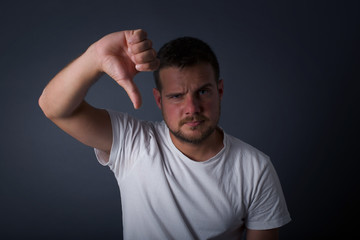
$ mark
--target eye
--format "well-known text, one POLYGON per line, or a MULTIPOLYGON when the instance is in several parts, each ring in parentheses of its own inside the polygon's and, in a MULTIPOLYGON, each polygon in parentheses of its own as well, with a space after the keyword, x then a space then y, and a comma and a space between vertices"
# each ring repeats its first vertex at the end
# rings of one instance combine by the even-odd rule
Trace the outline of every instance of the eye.
POLYGON ((209 93, 209 90, 207 89, 202 89, 200 90, 199 91, 199 95, 203 95, 209 93))
POLYGON ((169 98, 170 99, 178 99, 182 97, 182 94, 172 94, 174 95, 170 95, 169 98))

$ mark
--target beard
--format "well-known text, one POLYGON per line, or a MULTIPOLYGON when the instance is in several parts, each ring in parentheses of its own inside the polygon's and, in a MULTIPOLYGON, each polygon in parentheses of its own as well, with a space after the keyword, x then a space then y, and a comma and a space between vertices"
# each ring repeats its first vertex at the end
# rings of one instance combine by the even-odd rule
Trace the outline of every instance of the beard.
POLYGON ((201 129, 205 126, 201 126, 209 122, 209 119, 204 116, 200 115, 195 115, 197 116, 189 117, 182 119, 179 123, 179 125, 177 130, 171 129, 167 123, 166 123, 168 127, 170 132, 179 140, 186 143, 195 144, 199 144, 203 142, 205 140, 216 130, 219 118, 219 116, 215 123, 215 124, 207 126, 205 129, 201 129), (201 131, 199 135, 194 136, 186 135, 180 128, 188 122, 192 122, 193 121, 200 121, 202 122, 199 126, 191 127, 190 128, 191 131, 201 131))

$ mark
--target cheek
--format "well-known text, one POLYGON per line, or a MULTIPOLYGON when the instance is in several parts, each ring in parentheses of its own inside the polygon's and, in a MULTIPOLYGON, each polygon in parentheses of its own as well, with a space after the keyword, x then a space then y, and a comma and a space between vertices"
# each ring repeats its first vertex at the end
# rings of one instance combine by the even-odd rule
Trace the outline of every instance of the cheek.
POLYGON ((177 119, 180 111, 177 107, 172 106, 168 105, 163 105, 162 109, 164 118, 166 118, 167 121, 173 121, 177 119))
POLYGON ((205 110, 206 108, 206 111, 208 111, 212 112, 218 108, 219 103, 215 101, 208 101, 204 103, 203 106, 205 110))
POLYGON ((220 103, 215 101, 211 101, 213 102, 206 104, 205 108, 207 113, 213 117, 217 117, 219 114, 220 108, 219 110, 220 103))

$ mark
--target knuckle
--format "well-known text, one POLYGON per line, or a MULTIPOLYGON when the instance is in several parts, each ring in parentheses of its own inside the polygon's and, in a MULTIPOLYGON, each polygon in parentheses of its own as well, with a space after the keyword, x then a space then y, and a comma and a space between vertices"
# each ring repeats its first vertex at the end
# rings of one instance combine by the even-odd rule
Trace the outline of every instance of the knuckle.
POLYGON ((137 29, 136 31, 135 29, 135 33, 139 38, 140 39, 146 39, 147 38, 147 34, 146 31, 145 31, 142 29, 137 29))

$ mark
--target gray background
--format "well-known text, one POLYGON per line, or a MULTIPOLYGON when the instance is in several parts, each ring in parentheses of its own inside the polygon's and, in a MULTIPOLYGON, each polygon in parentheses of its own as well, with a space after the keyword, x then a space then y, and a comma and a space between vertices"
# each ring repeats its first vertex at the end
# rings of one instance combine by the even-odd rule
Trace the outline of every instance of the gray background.
MULTIPOLYGON (((37 104, 37 100, 48 81, 69 62, 81 54, 91 43, 108 33, 125 29, 144 28, 157 49, 168 40, 185 35, 195 36, 208 42, 217 54, 221 65, 221 75, 225 82, 225 95, 223 100, 221 125, 226 131, 256 147, 270 156, 278 172, 293 221, 281 229, 282 239, 317 239, 342 234, 344 239, 352 234, 359 236, 357 228, 359 212, 358 181, 358 135, 354 128, 358 126, 359 59, 359 1, 102 1, 0 1, 0 99, 1 103, 0 134, 0 239, 122 239, 120 196, 116 181, 109 169, 98 164, 91 149, 73 140, 45 118, 37 104)), ((161 120, 161 115, 154 102, 151 90, 153 86, 152 73, 141 73, 136 78, 144 100, 143 108, 135 111, 123 90, 107 77, 103 77, 90 91, 87 100, 95 106, 128 112, 142 119, 161 120)))

